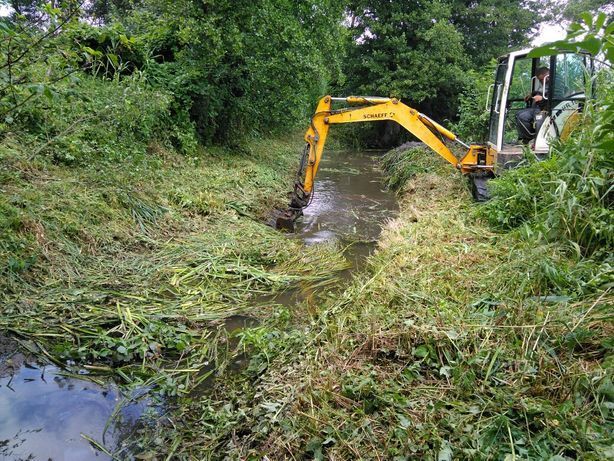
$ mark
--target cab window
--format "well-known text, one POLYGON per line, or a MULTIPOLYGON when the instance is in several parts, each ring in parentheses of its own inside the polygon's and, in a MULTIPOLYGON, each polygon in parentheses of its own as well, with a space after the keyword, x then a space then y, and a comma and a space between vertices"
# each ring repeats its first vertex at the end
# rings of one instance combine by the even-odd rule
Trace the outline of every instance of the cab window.
POLYGON ((502 110, 505 111, 505 106, 501 101, 501 96, 502 94, 508 67, 508 61, 506 57, 498 65, 495 77, 495 83, 491 86, 492 90, 492 95, 490 111, 489 134, 489 142, 496 146, 498 145, 498 138, 500 129, 500 115, 502 110))
POLYGON ((528 103, 524 100, 538 87, 537 79, 534 74, 539 67, 549 67, 548 58, 534 59, 524 57, 515 60, 514 65, 507 102, 507 110, 504 133, 504 144, 516 144, 518 137, 516 123, 516 115, 519 111, 528 107, 528 103))
POLYGON ((524 97, 532 91, 532 59, 525 58, 516 60, 514 64, 514 69, 509 93, 508 100, 513 101, 524 101, 524 97))
POLYGON ((553 96, 554 100, 564 100, 585 93, 585 64, 586 59, 583 55, 567 53, 556 55, 555 66, 555 76, 553 96))

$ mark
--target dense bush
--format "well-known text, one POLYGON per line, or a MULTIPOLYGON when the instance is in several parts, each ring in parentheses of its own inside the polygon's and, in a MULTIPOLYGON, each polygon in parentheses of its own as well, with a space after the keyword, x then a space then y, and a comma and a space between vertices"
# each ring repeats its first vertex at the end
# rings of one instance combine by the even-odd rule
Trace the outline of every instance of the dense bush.
MULTIPOLYGON (((152 116, 174 133, 175 140, 184 151, 192 142, 194 127, 202 143, 233 142, 256 133, 270 133, 304 123, 317 97, 323 94, 332 79, 340 79, 340 64, 343 54, 342 24, 343 2, 323 0, 299 2, 267 0, 259 3, 230 1, 200 4, 188 1, 170 2, 152 0, 104 9, 104 25, 93 25, 86 13, 70 4, 55 7, 33 3, 27 7, 32 14, 25 16, 16 13, 0 22, 3 34, 9 45, 0 50, 1 76, 6 86, 0 89, 0 116, 28 130, 34 113, 40 110, 40 102, 46 98, 45 107, 66 96, 65 83, 72 78, 72 99, 100 100, 100 86, 91 93, 93 87, 83 75, 87 74, 118 85, 132 88, 136 79, 141 90, 150 92, 151 114, 111 105, 107 110, 121 119, 131 118, 134 122, 152 116), (164 115, 157 113, 157 105, 165 105, 164 115)), ((77 106, 73 110, 93 108, 77 106)), ((96 114, 89 109, 83 115, 96 114)))
POLYGON ((192 153, 197 145, 191 125, 180 126, 178 120, 173 118, 170 108, 172 97, 168 92, 149 87, 140 74, 136 73, 128 77, 111 81, 103 80, 82 74, 72 82, 64 82, 55 86, 56 96, 53 101, 42 100, 40 104, 24 106, 19 112, 19 123, 3 127, 21 130, 27 126, 27 131, 21 132, 21 143, 29 147, 31 158, 41 155, 47 156, 57 162, 68 163, 83 163, 97 161, 114 162, 129 155, 144 153, 147 144, 155 140, 172 144, 184 153, 192 153))
POLYGON ((125 17, 117 19, 132 39, 143 61, 141 68, 151 85, 170 91, 174 95, 173 111, 179 117, 188 117, 195 125, 202 142, 235 142, 239 138, 256 133, 269 133, 304 123, 315 99, 324 93, 329 80, 339 78, 342 55, 341 26, 342 2, 330 1, 293 2, 268 0, 263 2, 222 1, 200 6, 188 1, 170 3, 158 1, 146 2, 125 17))
POLYGON ((493 60, 492 65, 485 67, 481 72, 471 71, 466 74, 466 79, 464 89, 459 96, 458 109, 458 121, 450 126, 451 130, 462 140, 472 142, 484 142, 488 134, 488 127, 490 108, 486 106, 488 95, 488 89, 494 74, 494 65, 495 61, 493 60))

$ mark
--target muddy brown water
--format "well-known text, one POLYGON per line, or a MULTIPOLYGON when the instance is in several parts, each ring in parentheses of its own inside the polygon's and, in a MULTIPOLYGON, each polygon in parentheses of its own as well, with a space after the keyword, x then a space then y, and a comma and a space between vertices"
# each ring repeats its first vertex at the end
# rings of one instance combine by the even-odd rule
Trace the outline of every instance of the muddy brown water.
POLYGON ((382 154, 378 152, 365 152, 340 151, 324 154, 320 166, 315 183, 312 202, 304 211, 304 216, 297 221, 297 234, 307 245, 331 240, 343 243, 357 242, 364 245, 355 245, 358 253, 368 253, 369 248, 372 249, 379 236, 382 224, 391 217, 395 216, 398 210, 398 205, 394 194, 386 190, 383 184, 383 175, 377 166, 382 154))
MULTIPOLYGON (((324 153, 317 176, 311 204, 304 210, 304 214, 296 223, 296 233, 289 234, 289 238, 298 238, 308 245, 330 242, 338 242, 344 249, 350 267, 338 275, 340 279, 348 279, 356 271, 360 269, 368 257, 374 250, 383 225, 398 214, 398 203, 394 194, 384 187, 384 175, 378 167, 383 151, 334 151, 324 153)), ((270 298, 276 302, 286 306, 292 306, 311 294, 309 290, 292 289, 270 298)))
MULTIPOLYGON (((114 451, 121 445, 121 441, 139 424, 139 419, 149 403, 140 399, 127 399, 112 382, 102 385, 73 375, 67 376, 66 371, 53 365, 45 364, 21 353, 15 343, 3 336, 0 331, 0 460, 32 460, 75 461, 106 460, 111 458, 98 450, 82 436, 87 436, 114 451)), ((298 223, 296 232, 287 238, 301 238, 308 246, 333 240, 344 246, 350 267, 341 277, 348 277, 359 268, 374 248, 383 224, 388 219, 397 215, 398 205, 393 194, 385 190, 382 174, 377 165, 382 154, 378 152, 338 152, 325 153, 318 174, 313 200, 298 223)), ((257 320, 248 317, 234 316, 226 320, 225 328, 230 331, 257 325, 257 320)), ((297 290, 289 290, 272 299, 276 302, 289 306, 301 301, 297 290)), ((249 357, 238 357, 243 365, 249 362, 249 357)), ((242 368, 239 364, 230 368, 242 368)))

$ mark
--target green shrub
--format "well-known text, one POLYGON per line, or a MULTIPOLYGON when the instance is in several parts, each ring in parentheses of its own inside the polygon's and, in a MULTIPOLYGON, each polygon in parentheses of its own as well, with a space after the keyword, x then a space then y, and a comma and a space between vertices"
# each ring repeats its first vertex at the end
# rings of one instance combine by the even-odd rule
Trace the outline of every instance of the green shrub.
POLYGON ((23 130, 23 138, 32 146, 31 157, 46 155, 57 162, 69 164, 86 163, 99 159, 111 162, 131 156, 144 154, 148 143, 155 141, 175 146, 184 153, 195 152, 196 142, 193 126, 183 120, 177 122, 173 119, 171 109, 172 97, 168 92, 151 88, 139 73, 130 76, 111 80, 101 79, 82 74, 71 82, 65 82, 57 87, 58 98, 50 104, 23 107, 13 129, 23 130))
POLYGON ((452 124, 450 128, 459 138, 469 142, 484 142, 487 137, 490 108, 486 106, 489 85, 492 83, 495 65, 495 60, 480 73, 474 71, 468 71, 466 77, 465 88, 459 96, 458 109, 458 122, 452 124))

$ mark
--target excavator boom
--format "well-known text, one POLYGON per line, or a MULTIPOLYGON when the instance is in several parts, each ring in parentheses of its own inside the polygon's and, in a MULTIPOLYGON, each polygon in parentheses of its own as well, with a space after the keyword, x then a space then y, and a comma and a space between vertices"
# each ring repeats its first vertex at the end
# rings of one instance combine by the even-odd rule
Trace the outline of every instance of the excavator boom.
POLYGON ((302 209, 308 206, 312 197, 315 180, 326 142, 330 126, 337 124, 369 122, 388 120, 395 121, 456 168, 466 174, 478 170, 492 170, 494 159, 488 148, 482 145, 468 145, 459 140, 453 133, 423 114, 393 98, 351 96, 344 98, 336 98, 326 96, 320 99, 305 136, 306 146, 295 184, 293 196, 288 210, 277 219, 277 228, 293 230, 295 219, 301 215, 302 209), (460 143, 468 152, 459 159, 444 142, 444 139, 460 143), (344 107, 333 109, 333 103, 344 103, 344 107))

